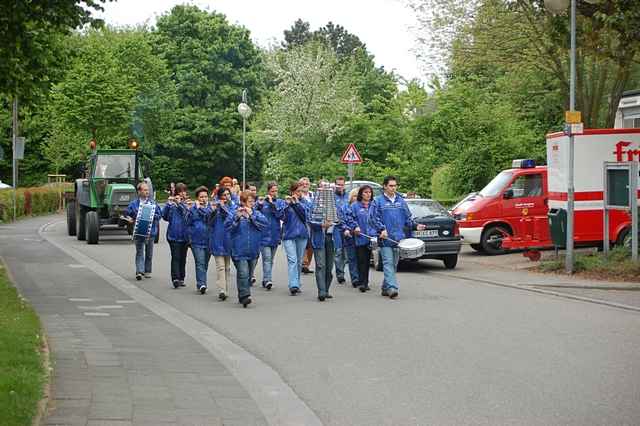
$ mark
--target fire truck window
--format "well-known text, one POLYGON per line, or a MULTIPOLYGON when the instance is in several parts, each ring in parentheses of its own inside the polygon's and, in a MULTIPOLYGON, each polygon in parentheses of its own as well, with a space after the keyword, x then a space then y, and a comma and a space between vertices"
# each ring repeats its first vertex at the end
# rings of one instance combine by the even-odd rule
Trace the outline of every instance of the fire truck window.
POLYGON ((513 183, 510 188, 513 192, 513 198, 537 197, 542 195, 542 174, 529 174, 527 175, 523 175, 517 178, 513 183))

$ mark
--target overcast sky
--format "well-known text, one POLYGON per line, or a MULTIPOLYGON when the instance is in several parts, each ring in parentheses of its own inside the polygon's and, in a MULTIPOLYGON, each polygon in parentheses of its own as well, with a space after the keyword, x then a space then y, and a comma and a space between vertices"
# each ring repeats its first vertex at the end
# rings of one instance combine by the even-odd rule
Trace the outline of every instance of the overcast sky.
POLYGON ((300 18, 310 23, 312 31, 330 21, 341 25, 361 39, 375 57, 377 64, 390 71, 393 70, 407 79, 416 78, 424 79, 412 50, 415 45, 412 29, 416 23, 412 11, 407 8, 402 0, 225 0, 193 0, 189 1, 171 0, 120 0, 104 4, 105 12, 99 15, 108 23, 114 25, 134 25, 144 23, 153 25, 158 16, 170 10, 174 5, 187 3, 196 5, 204 9, 224 13, 230 22, 242 25, 249 29, 255 42, 264 47, 283 39, 283 30, 291 27, 296 19, 300 18))

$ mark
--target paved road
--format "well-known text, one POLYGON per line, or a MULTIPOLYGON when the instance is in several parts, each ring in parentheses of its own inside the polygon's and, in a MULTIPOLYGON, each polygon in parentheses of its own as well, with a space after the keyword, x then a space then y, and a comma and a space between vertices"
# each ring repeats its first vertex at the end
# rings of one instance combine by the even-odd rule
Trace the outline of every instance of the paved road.
MULTIPOLYGON (((295 299, 287 295, 285 262, 281 252, 277 261, 274 292, 255 290, 255 304, 246 310, 231 301, 219 303, 214 295, 198 296, 194 290, 191 258, 187 288, 175 290, 168 285, 169 250, 163 240, 156 248, 153 279, 137 284, 133 279, 133 247, 122 234, 97 246, 89 246, 65 235, 64 222, 48 227, 44 235, 58 246, 83 253, 169 306, 220 333, 274 369, 325 425, 527 424, 640 424, 640 332, 640 313, 471 281, 468 276, 482 275, 480 266, 462 262, 454 274, 446 272, 438 262, 426 262, 400 275, 400 298, 392 302, 373 291, 364 295, 343 285, 334 289, 332 302, 317 303, 312 275, 304 278, 304 293, 295 299), (455 274, 465 274, 465 279, 456 278, 455 274)), ((74 280, 78 270, 68 267, 65 275, 50 277, 52 287, 65 279, 74 280)), ((45 259, 15 259, 10 261, 39 265, 45 259)), ((240 380, 251 395, 256 395, 253 382, 240 380)), ((176 358, 186 369, 193 360, 176 358)), ((382 275, 374 272, 373 283, 379 283, 382 275)), ((532 279, 523 272, 517 272, 522 279, 532 279)), ((208 367, 199 365, 204 376, 208 367)), ((43 244, 24 240, 24 244, 43 244)), ((212 285, 216 273, 210 272, 212 285)), ((158 329, 158 338, 166 339, 158 329)))

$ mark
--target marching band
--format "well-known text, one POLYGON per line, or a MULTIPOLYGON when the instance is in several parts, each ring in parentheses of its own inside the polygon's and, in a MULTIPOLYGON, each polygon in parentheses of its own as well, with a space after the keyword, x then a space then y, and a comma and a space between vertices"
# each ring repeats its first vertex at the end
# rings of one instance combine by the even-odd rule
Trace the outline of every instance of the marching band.
POLYGON ((160 217, 168 223, 166 234, 171 254, 171 282, 174 288, 184 287, 187 251, 190 246, 194 258, 196 289, 202 296, 208 291, 207 275, 210 258, 214 258, 217 273, 216 280, 219 301, 226 301, 229 291, 231 262, 235 265, 238 302, 245 308, 252 303, 251 288, 255 281, 254 272, 258 259, 262 258, 262 288, 269 292, 274 286, 272 270, 277 249, 282 244, 286 254, 288 270, 288 289, 291 297, 301 293, 301 273, 308 269, 311 256, 307 251, 310 246, 314 258, 318 302, 333 298, 331 292, 334 264, 339 285, 344 283, 347 264, 352 286, 364 293, 369 290, 369 263, 373 244, 380 247, 384 274, 380 295, 397 298, 399 286, 395 275, 398 262, 398 245, 404 237, 406 229, 424 229, 424 225, 416 224, 402 196, 397 193, 397 178, 388 175, 383 182, 383 193, 374 198, 372 187, 365 185, 354 189, 348 194, 344 193, 345 179, 339 176, 332 185, 322 180, 315 194, 309 190, 309 178, 303 178, 291 185, 287 196, 280 198, 277 182, 269 182, 265 197, 258 197, 256 187, 250 184, 241 192, 234 178, 223 177, 210 194, 208 187, 200 186, 195 191, 195 202, 190 199, 186 185, 179 183, 173 187, 166 204, 161 210, 149 196, 149 187, 144 183, 138 184, 138 199, 132 202, 127 210, 127 218, 134 226, 133 232, 136 251, 136 280, 151 276, 154 237, 158 234, 160 217))

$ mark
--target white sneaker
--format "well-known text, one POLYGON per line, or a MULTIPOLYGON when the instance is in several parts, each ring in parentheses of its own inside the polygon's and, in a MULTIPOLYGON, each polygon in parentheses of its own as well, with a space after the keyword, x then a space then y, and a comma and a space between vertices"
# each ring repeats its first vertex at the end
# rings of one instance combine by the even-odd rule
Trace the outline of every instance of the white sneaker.
POLYGON ((145 278, 150 279, 152 277, 151 273, 145 273, 144 276, 145 278))

